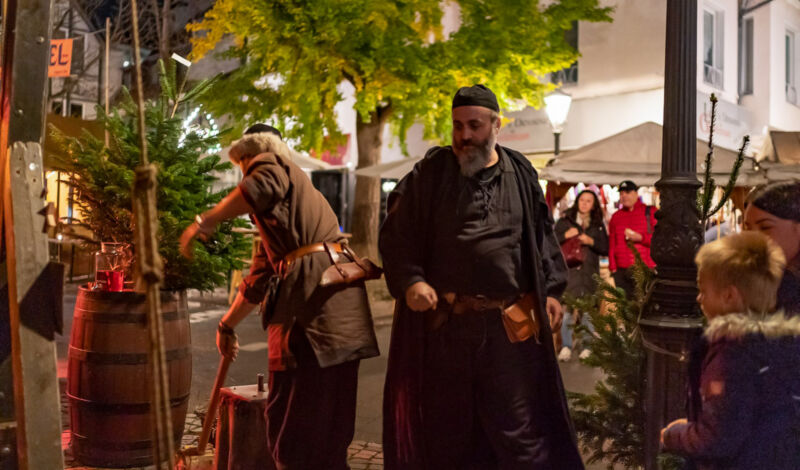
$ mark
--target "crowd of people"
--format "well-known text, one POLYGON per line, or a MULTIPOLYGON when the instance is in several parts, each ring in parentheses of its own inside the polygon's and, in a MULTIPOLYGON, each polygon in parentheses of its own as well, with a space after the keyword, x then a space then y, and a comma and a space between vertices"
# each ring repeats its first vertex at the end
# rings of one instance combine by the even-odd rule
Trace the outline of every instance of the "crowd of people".
MULTIPOLYGON (((496 144, 501 123, 497 99, 490 89, 479 85, 458 89, 452 101, 452 146, 434 147, 392 191, 378 241, 388 288, 396 301, 384 396, 384 463, 390 469, 583 469, 551 337, 562 330, 564 359, 573 347, 570 324, 581 321, 581 312, 566 310, 567 323, 561 320, 564 294, 578 297, 593 291, 601 257, 608 256, 613 280, 628 296, 632 291, 633 248, 650 267, 649 246, 656 223, 656 209, 641 202, 634 181, 619 184, 620 206, 607 225, 596 192, 584 190, 556 224, 546 203, 535 169, 520 152, 496 144), (561 249, 572 244, 569 269, 561 249)), ((263 240, 248 277, 218 327, 217 345, 221 354, 234 359, 239 351, 235 327, 258 306, 267 333, 270 395, 266 409, 267 445, 278 469, 347 469, 347 449, 354 432, 359 361, 379 355, 364 283, 380 272, 350 249, 329 205, 293 161, 277 129, 259 123, 231 146, 230 158, 242 168, 242 182, 215 207, 199 215, 180 240, 183 253, 191 257, 193 240, 210 236, 221 221, 249 213, 263 240)), ((663 432, 664 447, 687 454, 711 468, 800 468, 800 447, 787 434, 800 423, 798 379, 792 374, 800 363, 800 328, 792 312, 797 312, 800 281, 800 184, 785 183, 753 193, 744 218, 745 228, 764 234, 731 235, 704 247, 696 258, 701 271, 699 303, 710 320, 705 348, 700 351, 689 419, 673 423, 663 432), (750 360, 740 371, 730 365, 750 360), (766 448, 751 449, 755 439, 766 448)))

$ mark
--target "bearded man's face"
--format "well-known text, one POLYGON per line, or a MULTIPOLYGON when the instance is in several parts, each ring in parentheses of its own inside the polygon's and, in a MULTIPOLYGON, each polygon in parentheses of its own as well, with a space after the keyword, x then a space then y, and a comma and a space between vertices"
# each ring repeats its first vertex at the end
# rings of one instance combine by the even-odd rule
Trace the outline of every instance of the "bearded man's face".
POLYGON ((457 158, 462 174, 466 176, 472 176, 487 166, 490 161, 496 143, 499 130, 499 119, 493 119, 491 110, 480 106, 460 106, 452 109, 453 129, 452 139, 453 143, 453 150, 457 158))

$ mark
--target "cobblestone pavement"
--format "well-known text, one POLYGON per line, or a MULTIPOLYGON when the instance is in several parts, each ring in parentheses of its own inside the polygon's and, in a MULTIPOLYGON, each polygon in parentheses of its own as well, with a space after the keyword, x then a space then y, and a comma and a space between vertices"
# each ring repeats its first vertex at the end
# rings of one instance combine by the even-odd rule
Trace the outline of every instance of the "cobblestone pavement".
MULTIPOLYGON (((383 470, 383 457, 382 446, 376 443, 354 440, 348 450, 348 462, 352 470, 383 470)), ((62 403, 62 415, 64 419, 65 430, 62 435, 62 446, 65 457, 65 468, 73 470, 102 470, 96 467, 86 467, 74 459, 69 449, 70 432, 68 429, 69 423, 66 399, 62 403)), ((182 443, 182 448, 193 447, 197 445, 198 438, 202 428, 202 419, 197 413, 191 412, 187 416, 182 443)), ((154 468, 152 465, 147 467, 135 467, 131 470, 149 470, 154 468)), ((213 455, 213 442, 209 445, 207 455, 213 455)))

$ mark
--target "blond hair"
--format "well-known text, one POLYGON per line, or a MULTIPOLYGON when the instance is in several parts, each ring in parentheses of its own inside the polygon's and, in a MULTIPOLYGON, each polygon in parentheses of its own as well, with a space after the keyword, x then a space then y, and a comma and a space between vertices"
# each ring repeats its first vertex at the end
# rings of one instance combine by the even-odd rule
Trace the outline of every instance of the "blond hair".
POLYGON ((785 256, 779 246, 762 233, 751 231, 730 235, 701 247, 694 259, 699 272, 706 276, 717 287, 735 286, 740 292, 745 308, 750 311, 764 313, 772 310, 776 303, 778 288, 782 279, 786 261, 785 256))

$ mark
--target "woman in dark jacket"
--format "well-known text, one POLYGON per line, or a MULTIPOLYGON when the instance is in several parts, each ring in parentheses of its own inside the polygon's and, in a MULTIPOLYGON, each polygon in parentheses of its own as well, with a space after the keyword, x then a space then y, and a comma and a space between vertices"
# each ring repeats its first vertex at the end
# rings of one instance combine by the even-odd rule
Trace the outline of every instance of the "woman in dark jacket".
POLYGON ((748 196, 745 213, 744 224, 744 229, 760 231, 769 237, 781 247, 787 260, 787 264, 782 282, 779 288, 777 307, 785 310, 788 315, 800 315, 800 181, 773 183, 756 189, 748 196))
MULTIPOLYGON (((592 276, 599 273, 599 257, 608 255, 608 235, 605 227, 601 206, 595 193, 590 190, 584 190, 578 194, 575 202, 556 223, 554 230, 559 242, 563 244, 567 240, 574 237, 578 237, 582 245, 584 261, 580 266, 570 268, 567 287, 564 295, 577 298, 593 294, 596 288, 596 283, 592 276)), ((565 314, 561 330, 563 346, 558 356, 560 361, 567 361, 571 358, 572 348, 572 325, 579 322, 593 332, 592 326, 586 315, 582 315, 578 311, 574 316, 569 308, 564 307, 565 314)), ((588 349, 580 355, 586 357, 588 349)))

